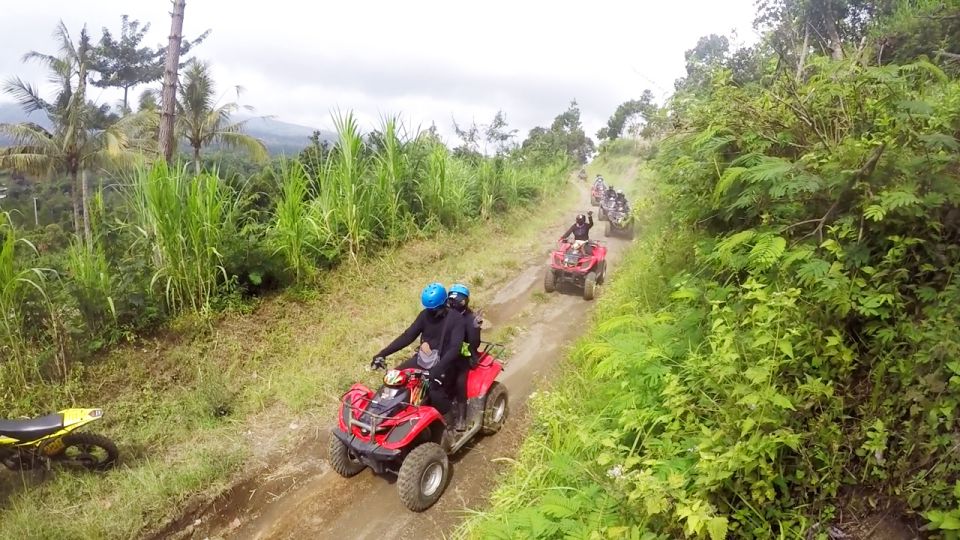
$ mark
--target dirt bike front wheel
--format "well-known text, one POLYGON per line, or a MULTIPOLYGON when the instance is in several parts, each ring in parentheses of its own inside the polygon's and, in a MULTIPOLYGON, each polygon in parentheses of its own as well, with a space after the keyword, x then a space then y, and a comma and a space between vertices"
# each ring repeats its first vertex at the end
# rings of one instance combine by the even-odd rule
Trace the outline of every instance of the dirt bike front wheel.
POLYGON ((51 458, 63 464, 80 467, 92 471, 105 471, 113 467, 116 463, 119 453, 115 443, 109 439, 100 435, 89 433, 73 433, 62 437, 63 449, 51 458))

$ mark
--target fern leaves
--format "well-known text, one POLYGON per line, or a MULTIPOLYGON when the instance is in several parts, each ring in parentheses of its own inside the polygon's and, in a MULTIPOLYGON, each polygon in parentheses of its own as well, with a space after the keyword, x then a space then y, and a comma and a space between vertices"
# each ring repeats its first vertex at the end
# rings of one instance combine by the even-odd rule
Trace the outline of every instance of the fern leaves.
POLYGON ((747 229, 728 236, 719 242, 715 247, 711 257, 729 268, 738 269, 745 268, 751 272, 760 272, 765 271, 781 260, 786 252, 787 244, 786 239, 779 235, 771 232, 757 232, 751 229, 747 229))
POLYGON ((767 270, 780 260, 786 248, 786 240, 781 236, 768 233, 759 237, 750 252, 749 259, 751 265, 751 269, 758 270, 767 270))
POLYGON ((736 209, 745 208, 755 203, 763 193, 776 200, 787 198, 803 193, 814 193, 822 189, 825 184, 820 176, 803 168, 798 164, 786 159, 755 154, 748 154, 737 159, 719 175, 713 194, 713 208, 721 208, 724 196, 735 192, 734 187, 739 183, 743 184, 737 200, 728 206, 736 209))
POLYGON ((781 158, 765 156, 755 165, 747 170, 745 175, 745 179, 752 183, 761 183, 768 184, 782 182, 786 180, 788 176, 794 169, 794 163, 781 158))
POLYGON ((748 169, 744 167, 728 167, 721 176, 715 187, 714 196, 714 204, 716 205, 729 189, 748 169))

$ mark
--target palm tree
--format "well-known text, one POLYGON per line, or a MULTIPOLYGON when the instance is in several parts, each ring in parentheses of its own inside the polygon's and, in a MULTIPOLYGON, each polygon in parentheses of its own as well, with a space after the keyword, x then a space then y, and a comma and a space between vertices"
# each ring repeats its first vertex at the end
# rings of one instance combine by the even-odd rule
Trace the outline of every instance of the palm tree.
MULTIPOLYGON (((230 123, 230 116, 242 108, 239 104, 231 102, 218 106, 214 98, 215 90, 208 63, 193 60, 185 70, 183 83, 179 86, 176 122, 178 134, 188 142, 193 150, 195 168, 198 174, 201 167, 200 154, 203 147, 215 142, 231 147, 243 149, 256 159, 266 159, 267 151, 263 142, 242 132, 246 121, 230 123)), ((241 91, 238 86, 237 93, 241 91)))
POLYGON ((53 100, 47 101, 41 97, 37 88, 15 76, 1 86, 4 92, 14 97, 28 114, 39 111, 45 113, 53 127, 49 131, 36 123, 0 124, 0 132, 14 139, 13 147, 0 150, 0 168, 11 168, 38 175, 66 174, 70 178, 75 232, 80 233, 82 227, 88 241, 90 234, 85 185, 81 180, 85 171, 117 161, 132 158, 128 148, 131 142, 130 134, 143 120, 133 114, 110 125, 96 125, 95 118, 100 110, 86 100, 87 71, 90 64, 90 41, 85 28, 81 32, 79 43, 75 46, 62 20, 54 33, 59 44, 60 56, 31 51, 23 57, 23 61, 36 61, 50 69, 50 79, 58 88, 53 100))
POLYGON ((165 60, 161 102, 162 106, 159 119, 158 129, 159 149, 163 159, 171 165, 175 148, 175 136, 174 132, 176 107, 174 102, 178 78, 178 69, 181 50, 182 28, 185 10, 185 0, 174 0, 168 48, 165 60))

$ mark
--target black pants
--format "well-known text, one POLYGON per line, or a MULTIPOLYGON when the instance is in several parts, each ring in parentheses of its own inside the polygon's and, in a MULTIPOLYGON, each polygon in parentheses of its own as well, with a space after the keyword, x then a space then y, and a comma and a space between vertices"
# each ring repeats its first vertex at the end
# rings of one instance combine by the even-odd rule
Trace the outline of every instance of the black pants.
POLYGON ((456 377, 455 389, 456 393, 455 396, 460 402, 465 404, 467 399, 467 381, 470 368, 470 357, 461 357, 462 362, 457 372, 456 377))

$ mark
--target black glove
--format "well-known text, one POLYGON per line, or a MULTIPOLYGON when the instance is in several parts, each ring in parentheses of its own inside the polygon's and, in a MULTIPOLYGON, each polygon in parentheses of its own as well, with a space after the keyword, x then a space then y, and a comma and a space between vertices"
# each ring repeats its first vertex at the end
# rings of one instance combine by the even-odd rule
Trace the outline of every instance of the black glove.
POLYGON ((591 216, 593 215, 593 211, 591 209, 589 212, 588 210, 588 215, 591 216))
POLYGON ((371 362, 370 366, 374 369, 386 369, 386 362, 385 358, 379 356, 375 356, 371 362))

